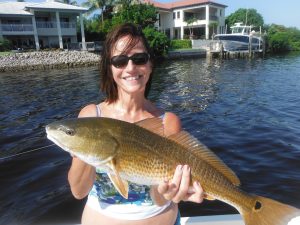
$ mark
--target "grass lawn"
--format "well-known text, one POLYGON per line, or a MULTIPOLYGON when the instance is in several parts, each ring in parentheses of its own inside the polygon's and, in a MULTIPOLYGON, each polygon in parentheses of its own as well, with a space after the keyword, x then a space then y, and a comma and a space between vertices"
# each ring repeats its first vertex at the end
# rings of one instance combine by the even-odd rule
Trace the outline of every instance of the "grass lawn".
POLYGON ((6 56, 12 54, 12 52, 0 52, 0 58, 2 56, 6 56))

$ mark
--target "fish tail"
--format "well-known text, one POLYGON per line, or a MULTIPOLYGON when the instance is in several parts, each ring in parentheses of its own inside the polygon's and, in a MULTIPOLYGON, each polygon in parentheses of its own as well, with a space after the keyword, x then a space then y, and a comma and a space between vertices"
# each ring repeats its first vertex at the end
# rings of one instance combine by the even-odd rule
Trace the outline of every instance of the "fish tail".
POLYGON ((294 207, 278 202, 274 200, 258 196, 254 196, 254 203, 252 208, 250 211, 242 210, 241 209, 241 213, 244 219, 245 223, 245 225, 286 225, 295 217, 300 215, 300 210, 294 207))

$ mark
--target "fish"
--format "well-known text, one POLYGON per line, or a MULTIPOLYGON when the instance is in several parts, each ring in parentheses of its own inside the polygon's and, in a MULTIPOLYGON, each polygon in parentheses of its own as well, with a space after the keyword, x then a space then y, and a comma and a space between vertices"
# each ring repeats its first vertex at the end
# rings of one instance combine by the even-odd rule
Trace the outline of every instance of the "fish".
POLYGON ((97 168, 104 168, 113 184, 119 192, 124 198, 128 198, 128 182, 131 182, 142 185, 157 185, 166 180, 171 180, 177 165, 188 165, 191 169, 191 183, 195 181, 200 183, 205 193, 205 198, 209 200, 220 200, 236 208, 243 218, 246 225, 287 225, 289 221, 295 217, 300 215, 300 209, 279 202, 271 199, 245 192, 240 187, 240 180, 236 175, 215 153, 186 131, 182 130, 176 134, 166 137, 163 130, 163 124, 161 118, 149 118, 136 123, 131 123, 119 120, 108 118, 94 118, 80 118, 63 120, 54 122, 46 126, 47 138, 66 151, 74 155, 89 164, 97 168))

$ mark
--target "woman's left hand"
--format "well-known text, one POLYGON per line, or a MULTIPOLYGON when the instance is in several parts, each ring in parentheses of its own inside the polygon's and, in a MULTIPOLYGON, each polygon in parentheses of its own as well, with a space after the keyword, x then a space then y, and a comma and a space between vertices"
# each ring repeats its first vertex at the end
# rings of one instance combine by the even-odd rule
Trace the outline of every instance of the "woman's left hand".
POLYGON ((205 194, 199 182, 195 181, 192 185, 194 186, 190 186, 191 172, 191 168, 187 165, 181 166, 183 165, 178 165, 176 169, 173 177, 171 181, 165 181, 158 185, 157 189, 158 193, 162 195, 166 200, 170 200, 176 203, 178 203, 181 201, 189 201, 197 203, 201 203, 202 202, 205 195, 205 194))

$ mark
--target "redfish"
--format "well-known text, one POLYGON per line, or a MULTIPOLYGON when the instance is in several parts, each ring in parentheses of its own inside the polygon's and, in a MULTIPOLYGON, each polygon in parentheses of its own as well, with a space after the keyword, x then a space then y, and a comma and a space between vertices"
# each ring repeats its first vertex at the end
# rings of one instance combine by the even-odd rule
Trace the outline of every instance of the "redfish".
POLYGON ((300 210, 291 206, 263 197, 246 193, 239 188, 240 181, 233 171, 227 166, 210 150, 187 132, 183 131, 168 137, 164 137, 163 130, 162 120, 158 118, 147 119, 134 124, 118 120, 107 118, 80 118, 55 122, 47 125, 46 130, 49 139, 59 146, 64 150, 69 152, 87 163, 96 167, 101 167, 105 168, 113 184, 123 197, 128 198, 128 181, 139 184, 148 185, 156 185, 162 182, 166 179, 172 179, 175 169, 177 165, 189 165, 191 169, 191 176, 192 182, 198 181, 204 189, 207 199, 212 200, 216 199, 225 202, 234 207, 239 211, 243 218, 246 225, 287 225, 290 220, 294 217, 300 215, 300 210))

